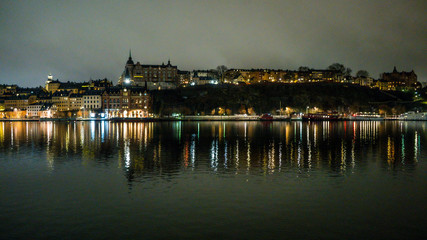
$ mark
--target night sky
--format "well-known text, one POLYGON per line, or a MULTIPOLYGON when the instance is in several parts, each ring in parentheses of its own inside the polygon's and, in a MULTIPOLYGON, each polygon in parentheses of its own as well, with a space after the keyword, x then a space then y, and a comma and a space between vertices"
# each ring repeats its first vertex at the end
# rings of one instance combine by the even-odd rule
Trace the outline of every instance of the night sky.
POLYGON ((210 69, 223 64, 230 68, 264 68, 297 69, 300 65, 323 69, 336 61, 352 69, 354 74, 361 69, 367 69, 373 78, 377 78, 381 72, 392 71, 394 65, 400 70, 416 71, 419 81, 427 81, 427 0, 377 1, 329 1, 325 0, 319 1, 177 1, 29 1, 0 1, 0 84, 16 84, 27 87, 43 85, 49 73, 63 81, 84 81, 106 77, 116 83, 123 69, 131 47, 134 61, 139 61, 143 64, 160 64, 169 60, 181 70, 210 69))

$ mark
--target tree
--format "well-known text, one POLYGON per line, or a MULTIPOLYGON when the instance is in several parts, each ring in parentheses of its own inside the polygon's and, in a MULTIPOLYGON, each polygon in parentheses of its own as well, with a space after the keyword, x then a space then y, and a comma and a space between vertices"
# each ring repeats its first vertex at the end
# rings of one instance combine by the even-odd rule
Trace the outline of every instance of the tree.
POLYGON ((310 68, 306 66, 300 66, 298 69, 299 72, 306 72, 310 71, 310 68))
POLYGON ((356 77, 366 77, 364 78, 369 77, 369 73, 365 70, 360 70, 356 73, 356 77))
POLYGON ((217 67, 216 70, 221 81, 222 82, 224 82, 224 76, 226 72, 228 69, 225 65, 221 65, 217 67))
POLYGON ((338 63, 335 63, 331 64, 328 68, 328 70, 333 70, 338 72, 344 75, 345 76, 350 76, 352 71, 352 69, 348 68, 347 68, 342 64, 338 63))

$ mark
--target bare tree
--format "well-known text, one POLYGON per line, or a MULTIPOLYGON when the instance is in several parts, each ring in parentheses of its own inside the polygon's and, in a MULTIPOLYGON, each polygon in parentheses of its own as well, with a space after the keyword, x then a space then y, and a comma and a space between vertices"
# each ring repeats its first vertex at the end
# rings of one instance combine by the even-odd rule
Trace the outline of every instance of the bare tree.
POLYGON ((356 73, 356 77, 369 77, 369 75, 368 71, 364 70, 360 70, 356 73))
POLYGON ((216 70, 221 81, 221 83, 224 82, 224 78, 225 74, 228 69, 225 65, 221 65, 217 67, 216 70))
POLYGON ((350 68, 346 68, 343 64, 337 63, 333 63, 335 64, 331 64, 328 68, 329 70, 333 70, 338 72, 344 75, 345 76, 350 76, 352 71, 352 69, 350 68))
POLYGON ((299 72, 306 72, 310 71, 310 68, 306 66, 300 66, 298 69, 299 72))

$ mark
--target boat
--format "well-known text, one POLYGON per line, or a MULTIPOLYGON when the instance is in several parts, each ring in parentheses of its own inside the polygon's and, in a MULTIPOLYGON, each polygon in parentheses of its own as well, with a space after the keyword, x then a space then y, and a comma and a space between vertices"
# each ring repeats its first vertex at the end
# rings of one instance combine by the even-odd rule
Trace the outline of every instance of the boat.
POLYGON ((273 120, 273 116, 270 114, 269 113, 261 115, 259 119, 262 121, 271 121, 273 120))
POLYGON ((416 121, 427 121, 427 112, 415 112, 411 111, 400 115, 398 118, 398 120, 416 121))
POLYGON ((355 121, 379 121, 384 120, 384 117, 377 113, 367 112, 358 112, 360 113, 355 113, 350 116, 350 120, 355 121))
POLYGON ((290 116, 290 120, 296 120, 294 121, 302 120, 302 118, 303 114, 301 113, 295 113, 290 116))
POLYGON ((340 117, 338 113, 315 113, 311 114, 305 114, 302 116, 302 120, 317 121, 326 121, 339 120, 339 116, 340 117))

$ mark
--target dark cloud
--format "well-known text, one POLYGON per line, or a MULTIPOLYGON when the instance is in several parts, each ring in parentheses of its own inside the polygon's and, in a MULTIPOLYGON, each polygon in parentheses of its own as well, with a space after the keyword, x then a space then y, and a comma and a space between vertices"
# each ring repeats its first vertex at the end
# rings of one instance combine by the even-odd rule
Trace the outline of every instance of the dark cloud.
POLYGON ((421 81, 427 81, 426 59, 427 33, 426 1, 341 1, 310 1, 296 0, 292 1, 0 1, 0 51, 0 83, 14 83, 24 86, 35 86, 43 84, 49 72, 61 80, 82 81, 92 78, 108 78, 116 82, 122 70, 130 47, 136 61, 156 64, 171 59, 179 68, 188 70, 213 68, 223 64, 229 67, 295 69, 302 65, 317 68, 325 68, 333 62, 339 62, 355 70, 366 69, 376 78, 380 72, 391 71, 395 64, 399 70, 415 70, 421 81))

